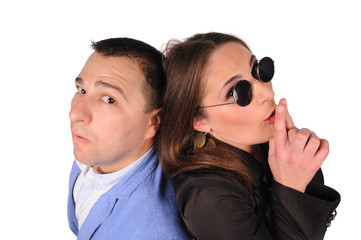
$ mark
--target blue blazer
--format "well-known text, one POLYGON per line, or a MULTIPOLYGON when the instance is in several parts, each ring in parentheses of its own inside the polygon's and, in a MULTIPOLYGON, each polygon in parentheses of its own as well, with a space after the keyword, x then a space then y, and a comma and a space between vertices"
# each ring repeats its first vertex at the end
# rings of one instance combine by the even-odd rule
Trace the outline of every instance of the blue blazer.
POLYGON ((185 240, 191 238, 183 227, 182 221, 180 220, 173 187, 173 181, 165 177, 163 174, 156 154, 153 152, 118 183, 100 197, 94 205, 79 231, 78 224, 75 214, 75 205, 73 197, 73 188, 77 178, 80 173, 80 169, 74 160, 70 176, 68 203, 68 219, 70 228, 80 240, 91 239, 104 239, 108 240, 117 239, 130 239, 134 240, 139 239, 167 239, 165 240, 178 239, 185 240))

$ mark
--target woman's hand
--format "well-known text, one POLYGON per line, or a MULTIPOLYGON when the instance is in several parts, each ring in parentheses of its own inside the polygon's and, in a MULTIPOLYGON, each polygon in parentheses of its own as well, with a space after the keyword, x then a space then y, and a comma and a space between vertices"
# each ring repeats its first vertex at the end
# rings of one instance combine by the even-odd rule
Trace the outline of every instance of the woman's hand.
POLYGON ((297 129, 294 124, 291 117, 288 112, 286 101, 285 99, 281 99, 276 109, 274 129, 274 133, 269 142, 269 165, 275 180, 281 184, 299 191, 304 192, 306 188, 326 158, 329 152, 329 145, 327 140, 318 138, 315 133, 307 129, 297 129))

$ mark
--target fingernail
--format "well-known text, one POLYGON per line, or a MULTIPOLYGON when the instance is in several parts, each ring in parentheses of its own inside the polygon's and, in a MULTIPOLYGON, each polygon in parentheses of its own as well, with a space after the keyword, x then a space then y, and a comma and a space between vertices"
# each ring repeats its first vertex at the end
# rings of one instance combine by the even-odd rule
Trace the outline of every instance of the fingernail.
POLYGON ((287 105, 286 99, 285 98, 281 98, 283 99, 280 99, 279 104, 283 104, 287 105))
POLYGON ((279 105, 279 107, 278 105, 276 109, 278 113, 282 113, 284 111, 283 107, 279 105))

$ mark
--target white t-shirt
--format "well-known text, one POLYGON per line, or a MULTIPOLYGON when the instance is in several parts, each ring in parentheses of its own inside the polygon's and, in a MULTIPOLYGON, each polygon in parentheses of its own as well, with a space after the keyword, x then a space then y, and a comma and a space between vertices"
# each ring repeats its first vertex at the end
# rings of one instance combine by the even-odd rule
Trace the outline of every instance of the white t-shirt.
POLYGON ((91 167, 81 163, 76 160, 76 162, 81 171, 75 183, 73 192, 73 196, 75 203, 75 214, 77 218, 79 230, 87 217, 91 209, 101 195, 108 191, 112 187, 119 182, 122 178, 139 164, 149 155, 153 148, 150 148, 144 155, 134 162, 126 167, 116 172, 107 174, 101 174, 99 173, 91 167))

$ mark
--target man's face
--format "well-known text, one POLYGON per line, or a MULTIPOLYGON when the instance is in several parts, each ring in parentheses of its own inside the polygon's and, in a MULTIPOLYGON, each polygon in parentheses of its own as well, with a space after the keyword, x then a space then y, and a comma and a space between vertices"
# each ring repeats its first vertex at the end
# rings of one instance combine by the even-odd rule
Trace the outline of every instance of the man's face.
POLYGON ((148 113, 145 113, 147 103, 143 94, 143 88, 146 81, 142 72, 138 65, 128 57, 123 57, 103 56, 95 51, 88 59, 79 75, 76 79, 76 85, 77 91, 72 100, 70 113, 71 127, 75 158, 82 163, 95 168, 102 173, 109 173, 119 170, 133 162, 143 155, 153 145, 153 138, 156 132, 159 122, 157 114, 160 110, 154 110, 148 113))

